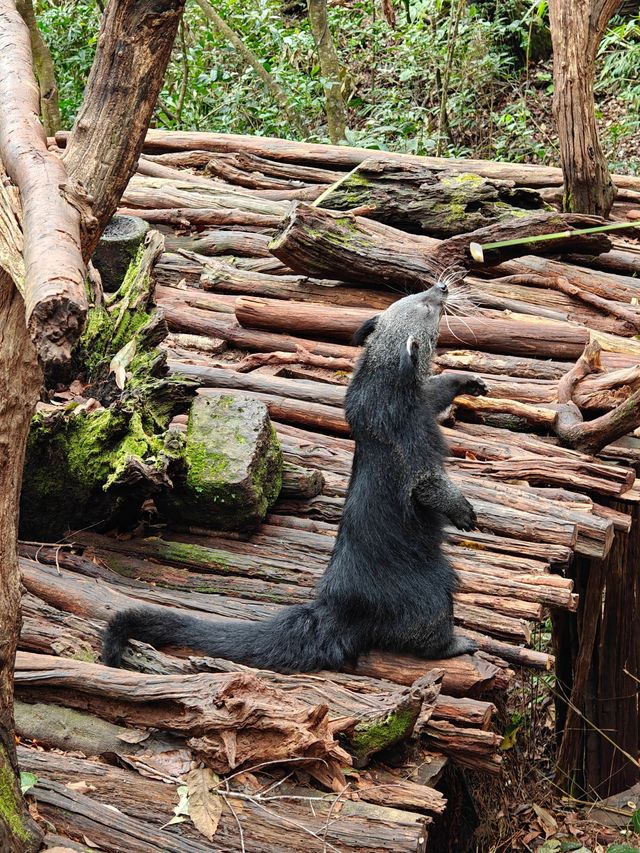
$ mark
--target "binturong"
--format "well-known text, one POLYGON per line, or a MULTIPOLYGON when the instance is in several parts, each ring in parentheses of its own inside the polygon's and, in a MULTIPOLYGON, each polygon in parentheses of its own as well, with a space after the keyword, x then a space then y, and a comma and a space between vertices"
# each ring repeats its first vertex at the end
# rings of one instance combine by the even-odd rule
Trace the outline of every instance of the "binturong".
POLYGON ((426 291, 403 298, 361 326, 353 342, 365 345, 346 396, 346 416, 356 443, 353 466, 335 546, 312 603, 286 607, 267 622, 211 621, 162 609, 143 607, 121 611, 110 621, 104 640, 102 660, 111 667, 120 665, 124 647, 131 637, 158 646, 187 647, 246 665, 283 672, 305 672, 354 665, 361 654, 373 649, 405 652, 431 659, 445 658, 476 650, 474 641, 454 633, 453 600, 457 576, 441 549, 447 520, 461 530, 473 529, 476 518, 471 504, 447 477, 443 466, 447 450, 436 419, 460 393, 479 395, 487 389, 475 376, 446 375, 431 376, 431 365, 447 295, 447 285, 440 282, 426 291))

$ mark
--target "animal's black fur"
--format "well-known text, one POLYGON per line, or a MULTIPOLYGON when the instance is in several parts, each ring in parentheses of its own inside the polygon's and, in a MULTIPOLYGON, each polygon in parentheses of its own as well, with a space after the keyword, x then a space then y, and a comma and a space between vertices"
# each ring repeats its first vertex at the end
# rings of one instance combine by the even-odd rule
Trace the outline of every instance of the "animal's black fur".
POLYGON ((365 347, 346 396, 346 415, 356 442, 352 473, 336 543, 328 566, 312 603, 285 608, 268 622, 217 622, 152 608, 129 609, 117 614, 110 623, 104 640, 103 661, 117 667, 128 638, 136 638, 156 646, 175 645, 196 648, 207 654, 262 668, 288 672, 336 669, 355 662, 360 654, 374 648, 408 652, 428 658, 442 658, 474 650, 474 642, 453 634, 452 594, 456 586, 455 572, 441 551, 445 518, 464 531, 473 528, 476 519, 471 505, 445 475, 443 464, 446 448, 435 418, 461 393, 482 394, 485 388, 479 378, 447 375, 430 377, 431 360, 446 295, 446 285, 437 285, 426 292, 403 298, 361 328, 355 339, 365 347))

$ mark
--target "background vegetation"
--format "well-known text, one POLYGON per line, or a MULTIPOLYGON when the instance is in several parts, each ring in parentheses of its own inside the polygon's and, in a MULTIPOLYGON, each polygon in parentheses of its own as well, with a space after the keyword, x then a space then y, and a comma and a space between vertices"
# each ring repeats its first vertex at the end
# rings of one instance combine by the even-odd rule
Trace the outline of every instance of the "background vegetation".
MULTIPOLYGON (((348 108, 347 142, 372 148, 557 163, 557 151, 551 115, 552 77, 546 0, 396 0, 397 28, 390 27, 379 0, 337 0, 329 5, 329 18, 344 70, 343 89, 348 108)), ((156 126, 300 138, 300 132, 232 46, 214 31, 195 2, 190 0, 156 115, 156 126)), ((215 0, 215 7, 285 91, 293 112, 306 126, 308 140, 327 141, 322 82, 304 4, 294 0, 246 0, 215 0)), ((635 9, 615 18, 601 46, 597 92, 603 146, 613 169, 640 172, 640 16, 634 3, 635 9)), ((100 13, 94 0, 37 0, 38 22, 54 56, 65 127, 71 124, 79 104, 93 54, 100 13)))

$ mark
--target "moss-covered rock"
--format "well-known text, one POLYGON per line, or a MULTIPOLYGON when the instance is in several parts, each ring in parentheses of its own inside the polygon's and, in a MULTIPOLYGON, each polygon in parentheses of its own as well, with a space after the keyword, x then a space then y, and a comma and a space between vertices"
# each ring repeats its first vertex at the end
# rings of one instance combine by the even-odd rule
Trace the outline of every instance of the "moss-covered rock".
POLYGON ((253 397, 219 396, 197 396, 192 405, 189 420, 185 456, 188 470, 183 482, 175 487, 170 499, 171 511, 185 522, 223 529, 235 529, 254 526, 261 521, 278 496, 282 482, 282 456, 278 440, 264 404, 253 397))

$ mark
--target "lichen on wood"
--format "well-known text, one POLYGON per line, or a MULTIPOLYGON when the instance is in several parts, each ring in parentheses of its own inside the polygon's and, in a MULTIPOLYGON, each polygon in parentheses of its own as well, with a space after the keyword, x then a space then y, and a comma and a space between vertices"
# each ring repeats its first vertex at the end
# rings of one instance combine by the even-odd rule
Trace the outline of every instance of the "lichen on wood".
POLYGON ((171 513, 177 513, 184 521, 225 529, 232 529, 253 526, 263 520, 268 510, 278 497, 282 483, 282 452, 265 404, 253 398, 222 395, 212 397, 198 396, 191 407, 185 453, 187 472, 182 482, 177 484, 170 497, 171 513))
POLYGON ((155 306, 153 266, 163 247, 162 235, 152 231, 130 266, 118 291, 92 306, 87 327, 74 353, 73 374, 84 384, 83 397, 90 402, 41 407, 33 422, 28 444, 25 481, 21 504, 21 534, 30 539, 57 539, 69 531, 88 527, 131 526, 139 517, 142 504, 151 497, 169 519, 227 529, 251 526, 262 520, 279 493, 282 482, 282 459, 279 444, 264 404, 252 399, 197 399, 192 407, 187 438, 169 427, 174 416, 187 412, 196 388, 195 380, 168 373, 166 351, 157 348, 168 332, 163 312, 155 306))
POLYGON ((315 206, 335 210, 362 209, 364 216, 407 230, 439 237, 448 237, 475 230, 496 222, 529 215, 531 210, 546 209, 543 200, 535 190, 515 187, 511 181, 495 180, 470 173, 456 171, 431 169, 409 162, 397 162, 378 157, 367 159, 330 187, 316 200, 315 206))

